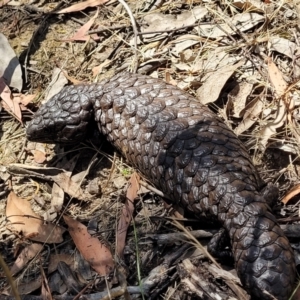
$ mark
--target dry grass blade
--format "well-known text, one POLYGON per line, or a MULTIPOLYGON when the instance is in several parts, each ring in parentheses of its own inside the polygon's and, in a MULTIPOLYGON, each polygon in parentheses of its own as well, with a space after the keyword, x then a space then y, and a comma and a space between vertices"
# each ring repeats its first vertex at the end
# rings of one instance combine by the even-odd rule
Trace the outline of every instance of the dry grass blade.
POLYGON ((2 269, 4 272, 5 276, 7 280, 10 285, 12 292, 16 300, 21 300, 21 298, 16 288, 15 282, 4 260, 3 259, 2 255, 0 253, 0 265, 2 269))
MULTIPOLYGON (((193 241, 194 246, 200 248, 201 250, 205 255, 205 256, 209 258, 218 269, 222 269, 221 267, 216 261, 201 244, 193 235, 191 235, 189 231, 180 223, 176 220, 173 220, 174 225, 186 234, 187 237, 192 241, 193 241)), ((239 299, 244 300, 248 300, 248 298, 242 288, 239 287, 235 282, 231 280, 227 280, 226 282, 239 298, 239 299)))
POLYGON ((116 253, 119 257, 123 258, 124 255, 123 252, 125 245, 128 227, 129 227, 134 209, 134 201, 137 197, 137 193, 139 189, 139 177, 137 173, 133 173, 131 177, 129 182, 129 186, 127 190, 126 199, 125 203, 123 207, 122 211, 118 224, 116 238, 116 253))
POLYGON ((192 234, 179 222, 177 220, 173 220, 174 225, 179 229, 184 232, 189 239, 192 240, 195 246, 199 247, 206 257, 208 257, 217 267, 221 269, 220 265, 217 262, 210 254, 192 234))

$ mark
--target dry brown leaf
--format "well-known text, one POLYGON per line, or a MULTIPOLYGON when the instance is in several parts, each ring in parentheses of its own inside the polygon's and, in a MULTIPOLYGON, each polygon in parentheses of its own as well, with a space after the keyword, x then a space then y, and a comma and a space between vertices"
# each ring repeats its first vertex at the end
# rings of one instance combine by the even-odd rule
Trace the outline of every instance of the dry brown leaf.
POLYGON ((173 78, 169 71, 166 71, 165 74, 165 81, 170 84, 174 86, 177 86, 178 85, 178 81, 173 78))
POLYGON ((263 1, 257 0, 250 0, 244 1, 246 0, 241 0, 239 1, 235 1, 231 4, 234 6, 244 11, 249 11, 254 12, 254 11, 258 12, 265 13, 264 10, 264 5, 266 5, 261 2, 263 1))
POLYGON ((285 102, 281 99, 278 104, 278 106, 275 119, 269 122, 268 123, 263 129, 259 131, 260 141, 260 146, 262 150, 264 150, 268 141, 272 136, 276 135, 276 129, 282 127, 285 122, 286 118, 286 107, 285 102))
POLYGON ((42 248, 43 247, 42 244, 32 243, 34 244, 27 245, 21 252, 18 256, 12 267, 10 269, 11 275, 13 276, 23 269, 31 259, 33 259, 36 255, 42 248))
POLYGON ((34 150, 33 152, 34 156, 34 160, 36 163, 40 163, 40 164, 45 162, 46 158, 46 153, 39 150, 34 150))
MULTIPOLYGON (((23 84, 23 79, 21 66, 19 62, 18 58, 15 52, 11 46, 7 38, 1 33, 0 34, 0 77, 2 77, 7 85, 16 89, 19 91, 21 91, 23 84)), ((13 30, 14 26, 10 29, 13 30)))
POLYGON ((87 41, 91 38, 96 41, 100 39, 101 38, 96 34, 87 35, 87 33, 90 29, 98 15, 99 10, 98 9, 94 17, 91 18, 88 22, 78 29, 76 33, 71 37, 70 38, 61 40, 62 41, 87 41))
POLYGON ((229 105, 231 101, 232 105, 232 109, 233 113, 232 115, 237 118, 239 118, 243 116, 243 114, 245 107, 247 99, 251 92, 254 85, 246 82, 242 82, 238 84, 234 88, 228 95, 228 105, 229 105))
MULTIPOLYGON (((142 32, 148 32, 163 31, 167 30, 180 28, 184 26, 190 26, 195 25, 208 14, 207 8, 203 6, 197 6, 188 11, 181 11, 181 13, 176 15, 171 14, 167 14, 160 12, 151 12, 143 17, 144 22, 148 24, 148 26, 143 26, 141 29, 142 32)), ((147 42, 152 41, 160 40, 166 37, 167 33, 163 33, 156 34, 158 33, 148 34, 143 36, 143 41, 147 42)))
POLYGON ((127 179, 122 175, 120 176, 119 176, 115 178, 114 177, 113 184, 117 189, 120 189, 124 187, 127 182, 127 179))
POLYGON ((39 163, 43 163, 46 159, 46 155, 45 144, 39 143, 35 143, 35 149, 31 151, 33 154, 35 162, 39 163))
POLYGON ((87 230, 87 227, 81 223, 67 216, 63 216, 65 221, 69 227, 69 232, 77 248, 86 261, 88 261, 92 268, 101 276, 105 276, 109 274, 113 271, 114 267, 114 263, 112 255, 110 251, 104 244, 99 241, 99 239, 90 235, 87 230))
POLYGON ((62 233, 66 230, 58 226, 50 223, 46 224, 41 219, 41 217, 32 211, 30 204, 27 200, 17 197, 15 193, 11 192, 8 197, 7 201, 6 212, 6 216, 9 222, 11 227, 18 232, 22 232, 24 236, 32 240, 40 242, 53 243, 59 243, 63 241, 62 233))
POLYGON ((185 35, 181 35, 176 39, 169 42, 174 46, 170 50, 175 56, 179 56, 184 50, 190 48, 196 44, 201 43, 201 41, 204 39, 196 35, 187 34, 185 35))
POLYGON ((276 94, 278 98, 282 96, 285 92, 288 86, 288 85, 284 79, 282 74, 269 56, 267 60, 268 64, 268 71, 270 79, 270 81, 275 89, 276 94))
POLYGON ((82 2, 72 5, 71 6, 61 10, 56 13, 60 14, 65 13, 75 12, 83 10, 88 7, 94 7, 105 3, 109 1, 110 0, 88 0, 83 2, 82 2))
POLYGON ((88 201, 84 195, 84 193, 80 187, 79 184, 75 183, 68 175, 69 174, 62 173, 60 174, 55 175, 57 176, 52 176, 52 178, 64 191, 64 192, 68 194, 72 197, 74 197, 81 200, 88 201))
MULTIPOLYGON (((70 174, 71 178, 74 183, 78 184, 82 183, 82 182, 86 176, 87 174, 87 170, 84 170, 72 176, 71 175, 73 174, 70 174)), ((66 169, 65 167, 64 169, 66 169)))
POLYGON ((0 8, 4 6, 12 0, 1 0, 0 3, 0 8))
POLYGON ((140 179, 138 174, 137 173, 133 173, 129 181, 130 185, 128 189, 126 194, 126 198, 133 203, 134 201, 137 197, 137 193, 139 189, 139 181, 140 179))
POLYGON ((54 68, 52 72, 52 76, 51 81, 47 88, 45 92, 44 99, 40 102, 43 104, 45 103, 55 95, 60 92, 63 88, 68 82, 68 81, 65 76, 63 71, 59 68, 54 68))
POLYGON ((287 204, 291 198, 292 198, 298 194, 300 193, 300 184, 298 184, 295 186, 289 191, 288 192, 281 201, 283 202, 281 203, 287 204))
POLYGON ((21 123, 22 123, 22 119, 21 121, 22 115, 21 110, 19 104, 15 101, 14 100, 13 96, 9 88, 5 83, 3 78, 0 78, 0 96, 2 99, 1 103, 3 104, 4 109, 8 111, 10 113, 21 123))
POLYGON ((63 190, 58 184, 54 183, 52 187, 52 191, 51 196, 52 194, 51 203, 51 207, 53 207, 54 208, 56 212, 60 212, 62 208, 64 199, 64 192, 63 190))
POLYGON ((17 289, 20 295, 26 295, 31 293, 41 287, 42 283, 42 278, 43 277, 39 276, 38 277, 31 281, 32 282, 26 282, 28 283, 21 284, 17 286, 17 289))
POLYGON ((48 274, 49 274, 55 271, 57 268, 58 263, 62 261, 64 262, 72 268, 70 269, 73 269, 74 261, 74 256, 69 254, 62 253, 60 254, 52 254, 50 257, 50 258, 48 266, 48 274))
POLYGON ((94 77, 101 73, 103 69, 104 68, 110 65, 112 61, 108 59, 107 58, 104 62, 97 66, 93 67, 92 72, 94 77))
POLYGON ((13 95, 14 99, 16 102, 17 103, 21 104, 26 107, 28 104, 32 103, 33 99, 34 100, 36 96, 36 94, 30 94, 26 95, 19 93, 14 93, 13 95))
POLYGON ((295 43, 290 41, 290 40, 279 37, 272 37, 271 39, 270 37, 269 43, 271 50, 281 53, 287 56, 292 59, 298 58, 300 53, 300 47, 295 43))
POLYGON ((42 299, 45 300, 53 300, 52 295, 51 289, 50 289, 47 277, 41 264, 40 265, 40 270, 42 277, 42 284, 41 291, 42 299))
POLYGON ((85 194, 78 184, 73 181, 69 176, 69 173, 61 169, 48 167, 49 168, 42 167, 30 166, 22 164, 9 164, 8 171, 13 174, 18 175, 22 175, 31 176, 36 178, 40 178, 44 180, 54 181, 56 183, 62 188, 64 192, 68 194, 72 197, 85 201, 88 201, 91 197, 91 195, 85 194))
POLYGON ((263 103, 260 98, 261 97, 257 97, 253 100, 246 106, 244 115, 243 120, 234 130, 235 134, 239 135, 249 128, 256 122, 258 117, 261 113, 263 107, 263 103))
POLYGON ((133 173, 131 177, 129 182, 129 186, 127 190, 126 200, 122 210, 118 225, 116 237, 116 252, 118 256, 122 258, 126 240, 127 230, 130 224, 132 217, 132 216, 134 209, 134 204, 133 206, 134 201, 137 197, 137 193, 139 189, 139 177, 137 173, 133 173))
MULTIPOLYGON (((67 184, 69 181, 72 182, 71 186, 70 191, 77 193, 78 187, 79 189, 78 194, 82 195, 82 198, 85 198, 83 194, 83 192, 80 188, 80 185, 83 179, 77 182, 73 180, 74 176, 70 178, 78 160, 79 156, 80 155, 76 155, 60 166, 65 170, 68 170, 63 172, 64 176, 68 179, 64 180, 63 180, 62 184, 67 184)), ((64 190, 58 183, 54 182, 52 187, 52 191, 51 206, 57 212, 61 211, 61 209, 63 205, 64 199, 64 195, 65 191, 64 190)), ((86 172, 83 173, 86 175, 86 172)), ((58 180, 61 182, 61 179, 58 180)), ((68 188, 68 185, 65 187, 68 188)))
MULTIPOLYGON (((285 103, 283 99, 279 99, 278 106, 276 113, 275 119, 271 121, 259 132, 260 140, 260 146, 262 150, 264 150, 268 141, 272 136, 276 135, 276 130, 284 125, 286 118, 286 113, 287 111, 285 103)), ((278 98, 283 97, 288 86, 284 79, 282 74, 275 64, 269 56, 268 61, 268 69, 270 80, 275 90, 275 92, 278 98)))
POLYGON ((240 59, 236 56, 230 55, 224 47, 219 47, 209 52, 207 57, 203 60, 203 69, 205 70, 203 75, 203 81, 204 81, 208 78, 209 78, 211 72, 225 66, 231 66, 240 61, 240 59))
POLYGON ((3 101, 7 102, 7 105, 13 109, 13 104, 11 98, 12 100, 12 94, 8 86, 5 82, 3 78, 1 76, 0 79, 0 95, 3 100, 3 101))
POLYGON ((47 278, 43 276, 42 284, 41 289, 41 296, 43 300, 51 300, 53 299, 52 296, 50 287, 49 287, 47 278))
POLYGON ((73 77, 68 75, 67 71, 63 70, 62 71, 64 75, 71 83, 75 85, 84 84, 84 82, 76 79, 77 78, 73 78, 73 77))
MULTIPOLYGON (((252 12, 247 12, 240 14, 236 14, 231 18, 230 22, 238 29, 243 32, 248 30, 256 26, 261 23, 265 22, 266 18, 264 15, 252 12)), ((199 35, 204 37, 217 39, 235 33, 234 29, 226 23, 220 23, 218 24, 203 24, 199 25, 199 35)))
POLYGON ((227 81, 237 69, 238 68, 244 64, 243 60, 231 66, 226 66, 222 67, 215 71, 212 75, 208 77, 204 84, 197 90, 197 94, 198 98, 202 104, 206 105, 207 104, 216 101, 218 98, 222 89, 227 81))

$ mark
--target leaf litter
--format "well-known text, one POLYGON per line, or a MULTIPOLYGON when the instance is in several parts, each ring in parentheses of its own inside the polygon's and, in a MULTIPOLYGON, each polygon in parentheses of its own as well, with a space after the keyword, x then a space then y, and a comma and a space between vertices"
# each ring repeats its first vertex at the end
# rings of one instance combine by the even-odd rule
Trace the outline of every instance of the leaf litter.
MULTIPOLYGON (((161 256, 154 243, 143 243, 143 237, 148 233, 178 232, 168 224, 167 209, 156 200, 161 191, 150 188, 137 195, 138 181, 134 172, 119 155, 114 155, 101 138, 91 132, 91 141, 74 147, 65 147, 26 143, 23 125, 29 120, 32 110, 58 92, 66 85, 98 81, 123 70, 133 70, 163 79, 193 94, 219 114, 245 143, 264 180, 278 182, 285 207, 276 213, 279 217, 288 214, 295 224, 298 214, 299 190, 298 186, 300 133, 298 112, 300 104, 299 91, 299 35, 294 25, 298 17, 298 4, 251 0, 228 2, 200 1, 186 2, 143 1, 127 2, 138 26, 138 35, 134 36, 128 12, 119 1, 92 0, 72 4, 34 2, 30 11, 20 2, 1 3, 1 37, 6 48, 1 47, 0 54, 3 59, 1 79, 1 117, 2 133, 0 147, 1 178, 12 187, 15 194, 10 194, 6 205, 0 204, 2 215, 9 207, 9 218, 0 225, 2 252, 18 280, 20 294, 40 293, 45 299, 54 291, 59 294, 79 290, 76 281, 85 269, 76 269, 72 261, 88 261, 90 266, 100 265, 99 276, 87 271, 85 297, 96 294, 99 299, 108 295, 99 294, 108 287, 114 292, 118 276, 105 277, 121 260, 130 270, 125 276, 125 284, 139 295, 142 286, 151 294, 155 285, 158 297, 170 298, 177 281, 175 267, 183 267, 172 263, 168 255, 180 250, 179 241, 166 248, 166 256, 161 256), (50 249, 52 259, 47 272, 43 273, 39 268, 48 264, 44 239, 49 232, 48 228, 61 228, 56 238, 64 242, 50 249), (102 264, 98 250, 104 252, 109 268, 102 264), (8 254, 12 249, 18 254, 15 262, 8 254), (10 32, 15 20, 18 25, 18 33, 10 32), (15 14, 12 4, 24 8, 15 14), (70 233, 64 232, 65 223, 69 223, 70 233), (41 240, 29 245, 23 244, 34 239, 41 240), (2 74, 13 74, 12 81, 2 74), (67 273, 75 282, 69 283, 67 273), (168 290, 163 289, 168 279, 168 290), (165 266, 159 265, 159 261, 165 261, 165 266), (13 247, 7 246, 13 241, 13 247)), ((215 279, 215 273, 199 261, 199 266, 208 272, 201 277, 204 282, 210 276, 215 279)), ((208 284, 218 289, 220 285, 213 280, 208 284)), ((185 294, 185 287, 180 285, 175 288, 185 294)), ((181 277, 182 282, 189 284, 188 278, 181 277)), ((123 294, 124 281, 120 280, 120 287, 123 294)), ((230 288, 226 291, 234 298, 230 288)), ((182 218, 181 213, 172 214, 182 218)))

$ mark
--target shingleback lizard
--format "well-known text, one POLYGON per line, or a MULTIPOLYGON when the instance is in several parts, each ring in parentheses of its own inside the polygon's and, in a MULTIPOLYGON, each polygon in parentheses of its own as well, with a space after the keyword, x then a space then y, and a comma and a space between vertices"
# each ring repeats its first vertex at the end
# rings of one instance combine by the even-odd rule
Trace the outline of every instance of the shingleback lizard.
POLYGON ((289 242, 281 230, 268 206, 262 190, 262 182, 243 144, 221 119, 186 92, 161 80, 142 75, 127 73, 122 73, 99 83, 65 87, 61 92, 53 97, 37 111, 27 128, 27 138, 32 141, 55 143, 63 143, 78 142, 85 138, 91 119, 95 119, 102 134, 125 156, 128 161, 174 202, 178 203, 197 217, 205 216, 218 221, 230 238, 235 267, 243 285, 255 299, 272 299, 262 291, 267 291, 279 300, 286 300, 291 294, 295 277, 295 265, 293 253, 289 242))

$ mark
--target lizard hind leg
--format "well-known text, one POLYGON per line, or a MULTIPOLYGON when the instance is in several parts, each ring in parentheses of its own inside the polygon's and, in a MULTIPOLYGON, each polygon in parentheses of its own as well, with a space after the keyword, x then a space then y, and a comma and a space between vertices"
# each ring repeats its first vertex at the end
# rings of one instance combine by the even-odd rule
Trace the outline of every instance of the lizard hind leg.
POLYGON ((279 191, 277 187, 273 184, 272 183, 268 183, 267 185, 262 188, 261 192, 266 202, 271 208, 272 209, 276 204, 279 197, 279 191))
POLYGON ((234 262, 234 260, 231 249, 229 236, 227 232, 224 228, 222 228, 212 237, 207 246, 208 252, 213 256, 222 260, 226 260, 226 261, 230 260, 230 262, 234 262))

